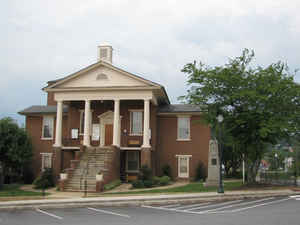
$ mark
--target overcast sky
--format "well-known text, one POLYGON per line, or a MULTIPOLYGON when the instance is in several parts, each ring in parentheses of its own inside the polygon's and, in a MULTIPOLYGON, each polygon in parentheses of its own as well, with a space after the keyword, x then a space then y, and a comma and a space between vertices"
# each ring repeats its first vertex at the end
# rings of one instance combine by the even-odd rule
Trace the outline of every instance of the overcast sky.
MULTIPOLYGON (((116 66, 165 86, 172 103, 176 103, 178 96, 185 94, 186 88, 186 76, 180 71, 186 63, 198 60, 212 66, 223 64, 231 57, 239 56, 244 48, 254 49, 256 56, 256 64, 266 65, 279 60, 287 62, 292 71, 300 66, 300 0, 217 0, 201 1, 133 0, 29 0, 10 0, 1 2, 0 16, 0 117, 10 116, 22 123, 24 118, 16 113, 29 106, 46 104, 46 95, 40 89, 45 86, 47 81, 65 76, 97 61, 97 46, 102 43, 110 43, 114 49, 113 62, 116 66)), ((295 78, 300 83, 300 72, 295 78)))

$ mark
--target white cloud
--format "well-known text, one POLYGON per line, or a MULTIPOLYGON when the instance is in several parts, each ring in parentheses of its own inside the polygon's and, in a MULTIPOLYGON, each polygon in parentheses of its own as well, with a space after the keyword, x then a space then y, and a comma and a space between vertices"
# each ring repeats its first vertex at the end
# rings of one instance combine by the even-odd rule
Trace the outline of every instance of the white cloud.
MULTIPOLYGON (((257 63, 266 65, 281 60, 287 62, 292 69, 299 68, 300 48, 299 42, 300 36, 300 16, 298 12, 300 1, 268 0, 231 0, 189 1, 168 0, 162 1, 154 0, 150 1, 140 0, 46 0, 41 1, 35 0, 20 1, 12 0, 2 3, 0 11, 0 24, 1 28, 0 45, 0 97, 1 101, 0 116, 9 115, 29 105, 45 103, 41 96, 41 88, 45 85, 46 81, 62 77, 94 62, 97 56, 96 46, 102 42, 110 42, 114 48, 114 63, 129 71, 143 76, 148 79, 161 83, 166 87, 172 101, 176 101, 177 96, 184 94, 186 77, 180 71, 185 64, 194 60, 200 60, 210 65, 222 64, 226 62, 228 58, 238 56, 244 48, 254 49, 256 53, 257 63), (19 93, 26 93, 26 97, 21 102, 19 93), (15 86, 19 87, 19 92, 15 92, 15 86)), ((300 83, 300 74, 296 78, 300 83)))

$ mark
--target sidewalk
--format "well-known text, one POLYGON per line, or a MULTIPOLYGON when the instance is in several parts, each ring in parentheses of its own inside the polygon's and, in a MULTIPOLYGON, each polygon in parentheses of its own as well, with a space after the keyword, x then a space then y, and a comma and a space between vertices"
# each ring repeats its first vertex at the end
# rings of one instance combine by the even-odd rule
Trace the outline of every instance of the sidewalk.
POLYGON ((282 196, 286 196, 291 195, 300 194, 300 191, 296 192, 288 189, 282 190, 253 191, 228 191, 223 194, 219 194, 215 192, 207 192, 188 194, 162 194, 154 195, 132 196, 124 196, 110 197, 112 196, 104 197, 105 196, 97 197, 89 197, 85 198, 81 197, 77 197, 60 199, 52 199, 30 200, 16 201, 0 202, 0 210, 24 209, 37 208, 54 208, 75 207, 79 207, 95 205, 100 206, 131 206, 150 205, 154 205, 174 203, 189 203, 206 202, 218 200, 225 200, 238 199, 260 197, 282 196))

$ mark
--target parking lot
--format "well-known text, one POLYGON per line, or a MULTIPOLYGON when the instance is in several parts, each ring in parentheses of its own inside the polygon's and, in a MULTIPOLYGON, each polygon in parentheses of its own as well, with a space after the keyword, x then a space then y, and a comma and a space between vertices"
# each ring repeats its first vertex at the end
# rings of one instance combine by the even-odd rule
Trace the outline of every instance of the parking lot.
POLYGON ((172 204, 157 206, 144 205, 137 207, 88 207, 74 208, 52 209, 19 210, 11 211, 0 211, 0 224, 15 225, 70 224, 74 225, 79 224, 89 225, 96 224, 140 224, 144 225, 165 224, 231 224, 231 225, 254 224, 274 225, 279 224, 300 224, 300 195, 299 196, 273 197, 225 201, 220 201, 205 203, 183 204, 172 204))

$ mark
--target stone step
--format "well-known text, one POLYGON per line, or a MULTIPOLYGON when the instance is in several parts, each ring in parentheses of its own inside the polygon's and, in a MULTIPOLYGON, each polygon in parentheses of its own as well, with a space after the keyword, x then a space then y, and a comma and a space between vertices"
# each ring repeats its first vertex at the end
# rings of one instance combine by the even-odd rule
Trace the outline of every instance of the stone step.
MULTIPOLYGON (((73 183, 69 183, 65 186, 79 186, 77 187, 81 186, 84 186, 84 182, 83 181, 80 185, 80 182, 71 182, 73 183)), ((89 182, 88 181, 87 186, 95 186, 96 184, 96 182, 93 183, 89 182)))
MULTIPOLYGON (((76 190, 81 191, 79 190, 83 191, 85 188, 85 187, 81 187, 77 186, 78 187, 69 186, 71 187, 65 187, 65 189, 66 191, 71 190, 76 190)), ((92 187, 86 187, 87 189, 89 191, 93 191, 94 190, 95 191, 96 190, 96 186, 92 187)))
POLYGON ((90 168, 89 171, 86 171, 89 173, 86 173, 85 169, 84 171, 77 171, 71 174, 72 175, 76 175, 85 176, 86 174, 89 175, 87 176, 95 175, 100 171, 102 172, 106 172, 104 169, 100 167, 101 168, 95 168, 97 169, 93 168, 90 168))
MULTIPOLYGON (((94 166, 98 167, 102 167, 106 164, 102 163, 89 163, 88 167, 96 167, 94 166)), ((81 169, 86 168, 86 165, 81 165, 83 166, 78 167, 78 169, 81 168, 81 169)))
MULTIPOLYGON (((65 188, 65 191, 68 192, 82 192, 83 194, 84 190, 85 189, 80 190, 82 189, 67 188, 65 188)), ((87 192, 91 193, 92 191, 92 193, 96 192, 96 189, 87 189, 87 192)))
MULTIPOLYGON (((71 178, 68 182, 69 183, 74 182, 78 182, 82 181, 82 182, 86 179, 77 178, 73 178, 75 177, 71 178)), ((92 178, 87 178, 87 181, 90 182, 91 181, 96 182, 96 178, 94 177, 90 177, 92 178)))
POLYGON ((65 185, 65 191, 77 191, 84 192, 85 178, 87 182, 87 187, 88 191, 92 192, 96 192, 96 174, 100 171, 107 174, 108 170, 104 168, 107 164, 111 162, 113 158, 112 153, 115 151, 110 147, 90 147, 86 149, 86 152, 81 155, 81 158, 77 164, 74 170, 72 170, 67 181, 65 185), (88 175, 86 176, 83 175, 84 172, 88 172, 88 175))
MULTIPOLYGON (((84 188, 76 187, 69 187, 71 188, 67 187, 66 186, 65 191, 84 191, 84 188)), ((87 188, 87 191, 94 191, 97 189, 95 188, 87 188)))
MULTIPOLYGON (((83 181, 81 184, 79 182, 75 182, 73 183, 69 183, 65 186, 68 187, 75 187, 84 186, 85 185, 83 181)), ((89 186, 93 187, 96 186, 96 183, 87 183, 87 186, 91 187, 89 186)))

